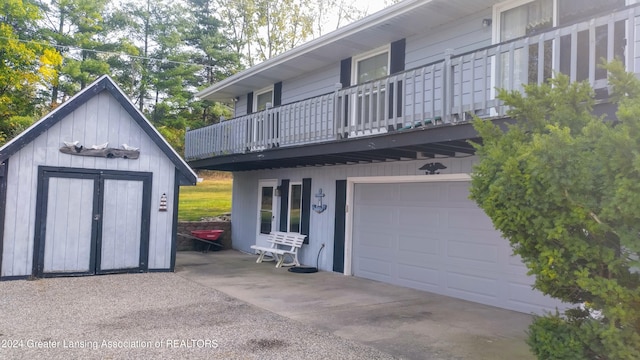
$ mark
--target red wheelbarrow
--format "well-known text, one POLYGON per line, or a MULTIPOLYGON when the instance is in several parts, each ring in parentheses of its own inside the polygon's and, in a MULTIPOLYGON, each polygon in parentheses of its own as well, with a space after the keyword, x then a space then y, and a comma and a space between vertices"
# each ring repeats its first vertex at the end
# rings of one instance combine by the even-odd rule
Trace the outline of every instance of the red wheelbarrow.
POLYGON ((190 235, 188 234, 179 233, 176 235, 189 239, 198 241, 207 245, 203 248, 202 252, 205 253, 211 250, 211 246, 216 246, 212 249, 218 250, 222 249, 223 245, 218 241, 220 237, 224 232, 224 230, 193 230, 190 235))

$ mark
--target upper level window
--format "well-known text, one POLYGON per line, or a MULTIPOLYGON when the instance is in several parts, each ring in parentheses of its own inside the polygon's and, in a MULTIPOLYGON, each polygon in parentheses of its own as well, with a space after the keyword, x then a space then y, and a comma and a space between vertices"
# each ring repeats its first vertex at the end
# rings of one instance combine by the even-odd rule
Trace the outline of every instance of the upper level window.
POLYGON ((385 45, 385 47, 377 49, 371 52, 369 52, 353 58, 354 77, 353 82, 354 84, 358 84, 385 77, 389 75, 389 58, 390 54, 389 47, 385 45))
POLYGON ((254 97, 254 101, 253 108, 254 112, 265 110, 268 103, 273 104, 273 89, 274 88, 270 87, 257 92, 254 97))
POLYGON ((553 0, 537 0, 528 2, 519 1, 507 3, 498 8, 499 14, 499 42, 505 41, 532 34, 539 31, 548 29, 553 27, 553 0))

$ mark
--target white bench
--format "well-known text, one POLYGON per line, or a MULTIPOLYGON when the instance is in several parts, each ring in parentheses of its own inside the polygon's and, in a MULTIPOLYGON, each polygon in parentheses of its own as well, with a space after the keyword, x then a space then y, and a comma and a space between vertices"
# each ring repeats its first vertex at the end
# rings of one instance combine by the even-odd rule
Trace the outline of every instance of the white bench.
POLYGON ((267 242, 271 243, 270 247, 252 245, 251 248, 258 251, 259 256, 256 263, 261 263, 266 255, 273 258, 273 260, 277 260, 276 268, 283 266, 299 266, 300 264, 298 260, 297 252, 301 247, 307 235, 296 233, 273 231, 268 235, 267 242), (284 263, 285 257, 289 255, 292 259, 292 262, 288 263, 284 263))

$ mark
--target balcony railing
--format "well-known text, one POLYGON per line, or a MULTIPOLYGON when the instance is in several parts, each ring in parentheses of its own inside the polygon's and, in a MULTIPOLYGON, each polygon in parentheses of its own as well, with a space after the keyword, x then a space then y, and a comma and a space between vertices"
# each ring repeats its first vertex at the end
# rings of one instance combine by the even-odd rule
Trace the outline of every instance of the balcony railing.
POLYGON ((496 97, 496 88, 521 91, 523 83, 541 83, 557 72, 567 73, 572 81, 588 80, 597 91, 607 91, 606 71, 597 66, 604 60, 618 58, 624 62, 628 71, 638 73, 640 58, 636 52, 640 39, 636 39, 636 31, 640 30, 640 7, 632 7, 583 22, 457 55, 448 55, 440 61, 360 85, 337 90, 332 93, 272 108, 186 132, 185 155, 187 161, 228 154, 261 151, 270 148, 331 141, 347 138, 378 134, 421 126, 455 123, 469 120, 472 114, 484 117, 504 116, 506 109, 496 97))

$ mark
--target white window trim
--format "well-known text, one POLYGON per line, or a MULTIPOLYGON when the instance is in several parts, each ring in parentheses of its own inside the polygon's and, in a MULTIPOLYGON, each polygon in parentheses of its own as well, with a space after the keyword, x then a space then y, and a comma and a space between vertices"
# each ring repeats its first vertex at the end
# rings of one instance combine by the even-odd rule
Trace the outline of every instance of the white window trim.
MULTIPOLYGON (((290 231, 291 219, 290 213, 291 215, 292 195, 292 190, 293 186, 298 185, 300 186, 301 190, 300 206, 300 210, 302 211, 302 182, 290 182, 288 191, 289 197, 288 195, 287 215, 286 213, 287 219, 287 231, 290 231)), ((301 218, 302 212, 301 211, 300 217, 300 228, 301 226, 301 218)))
POLYGON ((387 52, 388 55, 387 60, 387 72, 386 76, 390 76, 389 75, 391 60, 391 55, 390 44, 388 44, 383 46, 361 54, 352 57, 351 85, 358 85, 357 80, 357 67, 359 62, 380 54, 387 52))
POLYGON ((267 92, 271 91, 272 94, 270 103, 271 103, 273 107, 274 87, 273 85, 268 87, 267 87, 254 92, 253 98, 253 102, 252 106, 253 112, 257 112, 258 104, 258 96, 267 92))

